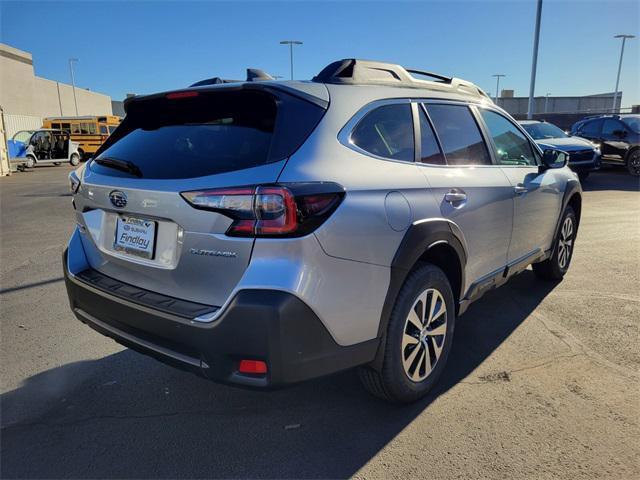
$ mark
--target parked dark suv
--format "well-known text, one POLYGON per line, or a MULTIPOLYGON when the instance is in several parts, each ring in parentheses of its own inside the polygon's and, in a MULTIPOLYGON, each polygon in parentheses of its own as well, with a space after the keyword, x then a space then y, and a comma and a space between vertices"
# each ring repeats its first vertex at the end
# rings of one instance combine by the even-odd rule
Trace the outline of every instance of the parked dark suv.
POLYGON ((571 130, 572 135, 583 137, 600 145, 602 163, 607 164, 625 166, 631 175, 640 176, 640 114, 627 114, 625 115, 610 115, 588 118, 574 124, 571 130))

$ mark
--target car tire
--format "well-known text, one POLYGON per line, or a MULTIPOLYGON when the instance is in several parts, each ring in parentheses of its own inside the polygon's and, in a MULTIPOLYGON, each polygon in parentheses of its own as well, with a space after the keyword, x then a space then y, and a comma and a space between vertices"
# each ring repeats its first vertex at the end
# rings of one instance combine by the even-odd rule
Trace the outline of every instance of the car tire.
POLYGON ((70 160, 70 164, 73 166, 77 166, 80 162, 80 158, 78 154, 75 153, 71 155, 70 160))
POLYGON ((359 368, 359 376, 364 387, 375 396, 394 403, 411 403, 426 395, 436 383, 444 368, 451 348, 455 324, 455 303, 450 283, 442 270, 432 264, 422 264, 409 274, 397 297, 387 328, 383 361, 380 370, 368 366, 359 368))
POLYGON ((627 156, 626 164, 628 172, 633 176, 640 176, 640 148, 636 148, 630 151, 627 156))
POLYGON ((590 172, 579 172, 578 175, 580 182, 584 182, 589 178, 590 172))
POLYGON ((34 157, 30 155, 26 157, 25 166, 30 169, 35 167, 36 161, 34 157))
POLYGON ((558 232, 554 241, 552 255, 548 259, 532 265, 534 272, 538 278, 551 281, 558 281, 562 279, 568 270, 572 258, 577 231, 577 219, 574 211, 571 206, 567 206, 563 214, 558 232))

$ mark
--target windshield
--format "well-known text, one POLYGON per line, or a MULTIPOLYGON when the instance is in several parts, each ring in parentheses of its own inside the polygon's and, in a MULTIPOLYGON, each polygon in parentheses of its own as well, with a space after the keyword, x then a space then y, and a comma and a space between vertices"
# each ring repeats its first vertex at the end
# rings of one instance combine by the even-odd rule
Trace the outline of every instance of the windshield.
POLYGON ((638 116, 629 116, 621 117, 621 119, 630 129, 636 133, 640 133, 640 115, 638 116))
POLYGON ((27 143, 35 131, 19 131, 14 135, 13 140, 25 143, 27 143))
POLYGON ((523 127, 535 141, 536 140, 554 138, 564 138, 569 137, 561 129, 554 125, 549 123, 544 123, 522 124, 523 127))

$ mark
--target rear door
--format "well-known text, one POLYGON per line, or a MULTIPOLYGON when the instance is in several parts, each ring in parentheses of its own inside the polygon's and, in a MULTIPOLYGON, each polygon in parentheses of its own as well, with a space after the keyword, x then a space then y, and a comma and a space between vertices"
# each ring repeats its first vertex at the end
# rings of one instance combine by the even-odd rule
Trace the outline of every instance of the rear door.
POLYGON ((495 157, 501 168, 510 181, 514 198, 514 210, 513 231, 509 248, 508 264, 516 264, 529 261, 550 247, 561 206, 564 173, 560 174, 552 169, 540 173, 539 164, 539 154, 518 125, 497 111, 485 108, 478 108, 478 111, 490 138, 495 157))
POLYGON ((603 159, 614 162, 623 163, 629 146, 626 137, 628 134, 626 126, 619 119, 607 118, 603 121, 601 136, 601 152, 603 159))
POLYGON ((506 265, 513 220, 513 190, 509 181, 499 167, 494 165, 478 125, 468 105, 453 103, 425 103, 426 110, 421 111, 422 160, 425 165, 423 171, 443 217, 447 218, 459 226, 465 238, 468 250, 467 269, 468 283, 499 274, 506 265), (431 141, 427 138, 432 132, 432 125, 444 155, 445 165, 439 152, 428 146, 431 141))
MULTIPOLYGON (((225 234, 235 220, 222 212, 199 209, 186 201, 185 192, 200 191, 205 197, 208 191, 275 182, 287 157, 307 136, 325 112, 320 107, 287 94, 278 97, 261 91, 226 91, 218 89, 189 96, 157 96, 130 103, 127 116, 116 133, 110 137, 86 168, 81 189, 76 196, 76 208, 87 258, 91 267, 110 277, 161 294, 210 305, 222 305, 242 276, 249 262, 254 238, 237 238, 225 234)), ((235 196, 230 203, 241 202, 243 197, 235 196)), ((216 197, 224 202, 224 192, 216 197)))

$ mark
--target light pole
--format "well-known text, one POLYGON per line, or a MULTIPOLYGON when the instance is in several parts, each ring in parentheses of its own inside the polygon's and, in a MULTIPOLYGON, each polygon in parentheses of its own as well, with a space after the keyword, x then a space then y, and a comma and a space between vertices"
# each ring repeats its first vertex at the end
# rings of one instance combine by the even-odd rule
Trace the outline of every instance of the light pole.
POLYGON ((534 97, 536 73, 538 50, 540 31, 540 26, 542 7, 542 0, 537 0, 537 7, 535 29, 531 73, 530 88, 528 104, 527 119, 532 119, 534 106, 534 97))
POLYGON ((75 109, 76 116, 78 116, 78 110, 76 94, 75 83, 74 73, 73 66, 73 62, 77 62, 80 61, 76 58, 70 58, 69 61, 69 65, 71 76, 72 85, 74 101, 75 109))
POLYGON ((504 74, 494 74, 493 77, 496 77, 496 88, 495 101, 496 105, 498 104, 499 90, 499 86, 500 78, 507 76, 504 74))
POLYGON ((614 38, 622 38, 622 42, 619 63, 616 82, 615 91, 613 101, 612 111, 615 113, 617 108, 617 101, 619 85, 621 70, 623 56, 626 39, 635 38, 635 35, 624 34, 614 35, 614 38))
POLYGON ((302 41, 290 40, 284 40, 279 42, 281 43, 279 44, 285 45, 289 45, 290 49, 290 64, 291 80, 293 80, 294 71, 293 60, 293 46, 296 45, 302 45, 303 43, 302 41))
POLYGON ((545 102, 544 113, 547 113, 548 111, 548 102, 550 93, 547 93, 545 97, 545 102))

